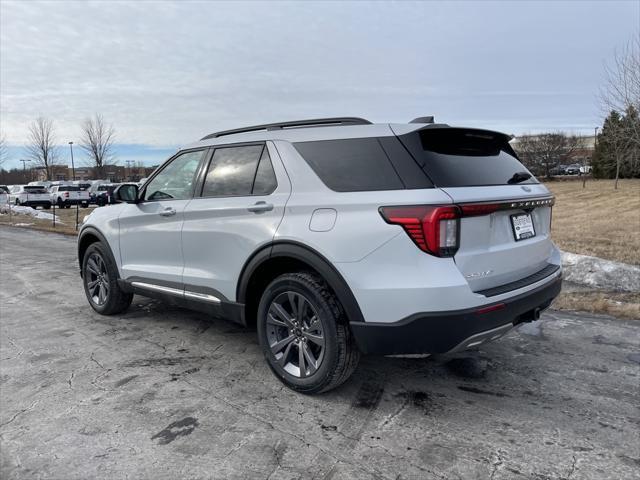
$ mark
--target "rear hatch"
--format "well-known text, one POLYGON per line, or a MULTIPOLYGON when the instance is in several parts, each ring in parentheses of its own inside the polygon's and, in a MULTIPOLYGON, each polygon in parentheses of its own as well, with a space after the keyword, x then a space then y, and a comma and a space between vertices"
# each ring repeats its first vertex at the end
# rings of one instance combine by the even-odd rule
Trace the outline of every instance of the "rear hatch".
POLYGON ((510 136, 484 130, 431 126, 398 136, 436 187, 445 192, 462 211, 459 227, 459 246, 454 256, 454 261, 473 291, 489 295, 499 292, 496 288, 534 276, 542 278, 555 268, 548 263, 554 251, 550 236, 552 196, 520 162, 509 144, 510 136))
POLYGON ((45 187, 41 186, 27 186, 23 188, 26 195, 26 201, 46 201, 50 200, 49 195, 45 187))
POLYGON ((80 200, 84 200, 89 198, 88 192, 84 191, 83 192, 79 186, 64 186, 59 188, 59 192, 64 192, 60 194, 66 199, 74 201, 80 200))

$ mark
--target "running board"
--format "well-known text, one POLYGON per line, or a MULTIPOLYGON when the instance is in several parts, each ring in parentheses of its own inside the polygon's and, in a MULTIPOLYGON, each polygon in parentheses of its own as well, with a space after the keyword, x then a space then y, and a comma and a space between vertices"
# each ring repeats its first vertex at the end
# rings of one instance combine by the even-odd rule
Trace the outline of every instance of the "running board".
POLYGON ((187 299, 191 299, 201 301, 212 303, 221 303, 221 300, 217 297, 213 295, 183 290, 165 286, 142 282, 135 281, 130 283, 131 286, 135 288, 139 288, 175 296, 187 299))

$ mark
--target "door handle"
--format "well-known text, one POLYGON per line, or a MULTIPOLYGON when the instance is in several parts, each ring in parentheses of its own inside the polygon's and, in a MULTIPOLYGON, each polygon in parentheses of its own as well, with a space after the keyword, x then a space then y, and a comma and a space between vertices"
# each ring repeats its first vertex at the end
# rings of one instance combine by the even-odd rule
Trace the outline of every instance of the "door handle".
POLYGON ((172 216, 176 214, 176 210, 174 208, 170 207, 166 207, 166 208, 158 214, 161 216, 163 216, 167 217, 172 216))
POLYGON ((273 204, 267 203, 264 201, 258 201, 253 205, 248 207, 247 210, 251 212, 258 213, 270 211, 274 208, 273 204))

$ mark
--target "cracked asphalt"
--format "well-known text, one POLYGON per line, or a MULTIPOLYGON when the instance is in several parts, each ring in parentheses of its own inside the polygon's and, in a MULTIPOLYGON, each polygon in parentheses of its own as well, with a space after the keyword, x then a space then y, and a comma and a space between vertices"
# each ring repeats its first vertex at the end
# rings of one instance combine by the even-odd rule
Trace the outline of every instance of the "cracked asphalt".
POLYGON ((474 351, 428 358, 365 357, 350 382, 328 394, 310 397, 288 391, 271 374, 261 356, 255 333, 227 322, 139 297, 125 315, 104 318, 92 312, 85 299, 77 269, 74 238, 0 227, 0 477, 4 479, 46 478, 59 479, 117 478, 324 479, 370 478, 391 479, 640 479, 640 321, 625 321, 603 316, 547 312, 541 321, 521 326, 502 339, 474 351))

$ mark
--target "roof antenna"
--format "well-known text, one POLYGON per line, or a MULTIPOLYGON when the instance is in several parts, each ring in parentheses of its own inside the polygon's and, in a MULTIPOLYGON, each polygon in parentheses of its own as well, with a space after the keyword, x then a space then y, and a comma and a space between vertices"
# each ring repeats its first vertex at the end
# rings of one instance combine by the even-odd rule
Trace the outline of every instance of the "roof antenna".
POLYGON ((434 120, 434 116, 426 116, 424 117, 419 117, 412 120, 408 123, 418 123, 431 124, 435 123, 434 120))

